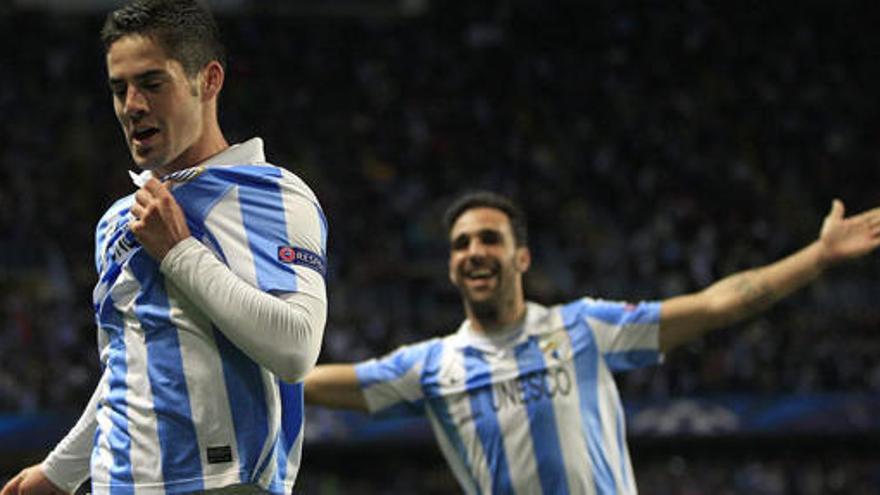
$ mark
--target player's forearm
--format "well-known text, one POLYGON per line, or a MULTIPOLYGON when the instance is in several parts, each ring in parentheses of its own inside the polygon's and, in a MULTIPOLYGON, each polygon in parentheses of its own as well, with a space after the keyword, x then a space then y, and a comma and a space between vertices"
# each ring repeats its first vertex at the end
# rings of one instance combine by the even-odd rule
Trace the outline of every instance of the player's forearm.
POLYGON ((168 253, 161 265, 162 272, 191 301, 237 346, 255 361, 273 372, 283 380, 292 382, 301 380, 314 365, 318 357, 326 316, 326 300, 305 294, 290 294, 280 298, 254 288, 239 278, 204 246, 194 239, 190 238, 180 243, 168 253))
POLYGON ((820 243, 816 241, 796 252, 780 260, 765 266, 740 272, 722 279, 705 290, 706 295, 718 319, 713 326, 727 325, 755 315, 765 310, 777 302, 816 279, 824 270, 820 243))
POLYGON ((349 364, 317 365, 306 377, 304 383, 304 399, 307 404, 316 405, 332 408, 348 409, 366 411, 368 408, 357 377, 354 366, 349 364))
POLYGON ((106 375, 103 375, 83 413, 75 425, 43 462, 40 467, 46 478, 59 488, 69 493, 74 491, 89 476, 91 452, 97 421, 96 417, 97 405, 105 385, 106 375))
POLYGON ((764 311, 781 299, 814 280, 823 271, 823 265, 821 245, 815 242, 795 253, 774 263, 762 267, 739 272, 724 278, 700 292, 672 298, 662 303, 659 342, 661 351, 666 352, 711 330, 731 325, 764 311))

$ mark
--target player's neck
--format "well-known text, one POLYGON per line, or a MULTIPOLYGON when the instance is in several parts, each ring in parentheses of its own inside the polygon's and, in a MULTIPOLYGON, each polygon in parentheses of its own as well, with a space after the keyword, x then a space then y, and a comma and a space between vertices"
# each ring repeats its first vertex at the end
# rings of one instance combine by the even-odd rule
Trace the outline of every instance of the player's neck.
POLYGON ((177 158, 166 165, 155 170, 154 174, 160 177, 182 170, 196 166, 204 162, 221 153, 230 147, 224 136, 218 127, 213 127, 207 131, 206 135, 196 143, 182 153, 177 158))
POLYGON ((525 316, 526 310, 525 301, 518 297, 518 299, 502 305, 496 311, 483 313, 473 310, 471 306, 466 307, 466 312, 469 324, 474 331, 488 336, 503 333, 512 327, 521 323, 525 316))

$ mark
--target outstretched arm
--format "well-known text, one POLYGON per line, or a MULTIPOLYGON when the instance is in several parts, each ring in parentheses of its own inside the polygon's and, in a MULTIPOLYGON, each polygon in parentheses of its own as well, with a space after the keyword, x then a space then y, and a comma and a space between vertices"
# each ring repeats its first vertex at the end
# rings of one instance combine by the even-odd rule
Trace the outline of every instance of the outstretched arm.
POLYGON ((307 375, 304 381, 304 399, 307 404, 317 405, 331 408, 352 409, 366 412, 368 408, 356 374, 354 365, 348 364, 332 364, 328 365, 318 365, 307 375))
POLYGON ((660 349, 665 352, 693 339, 710 330, 732 324, 757 314, 814 280, 827 268, 842 261, 863 256, 880 246, 880 207, 844 219, 844 205, 840 200, 834 200, 830 213, 826 216, 818 239, 795 253, 769 265, 737 273, 722 279, 702 291, 671 298, 663 302, 661 310, 660 337, 660 349))

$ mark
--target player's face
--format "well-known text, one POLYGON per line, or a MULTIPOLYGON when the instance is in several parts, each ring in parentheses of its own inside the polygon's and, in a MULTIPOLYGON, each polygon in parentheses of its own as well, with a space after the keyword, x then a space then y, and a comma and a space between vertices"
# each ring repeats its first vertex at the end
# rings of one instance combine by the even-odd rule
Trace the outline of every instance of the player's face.
POLYGON ((138 35, 128 35, 113 43, 107 54, 107 65, 115 112, 123 130, 132 158, 139 167, 162 174, 192 165, 198 141, 203 134, 205 118, 204 104, 199 87, 200 76, 194 80, 187 77, 181 63, 166 56, 164 50, 149 37, 138 35))
POLYGON ((516 307, 513 303, 522 298, 522 274, 527 270, 530 259, 527 247, 517 247, 508 217, 503 211, 488 207, 478 207, 466 211, 457 219, 450 232, 450 242, 449 275, 452 282, 460 291, 465 302, 478 312, 481 308, 492 311, 493 316, 504 320, 503 312, 516 307))

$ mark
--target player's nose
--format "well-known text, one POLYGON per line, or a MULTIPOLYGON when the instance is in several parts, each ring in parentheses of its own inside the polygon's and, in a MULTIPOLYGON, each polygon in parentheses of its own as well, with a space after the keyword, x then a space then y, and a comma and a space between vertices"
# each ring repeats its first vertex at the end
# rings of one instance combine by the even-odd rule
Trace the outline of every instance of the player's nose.
POLYGON ((128 87, 123 105, 123 114, 129 118, 135 120, 146 114, 148 107, 148 103, 144 94, 132 85, 128 87))

